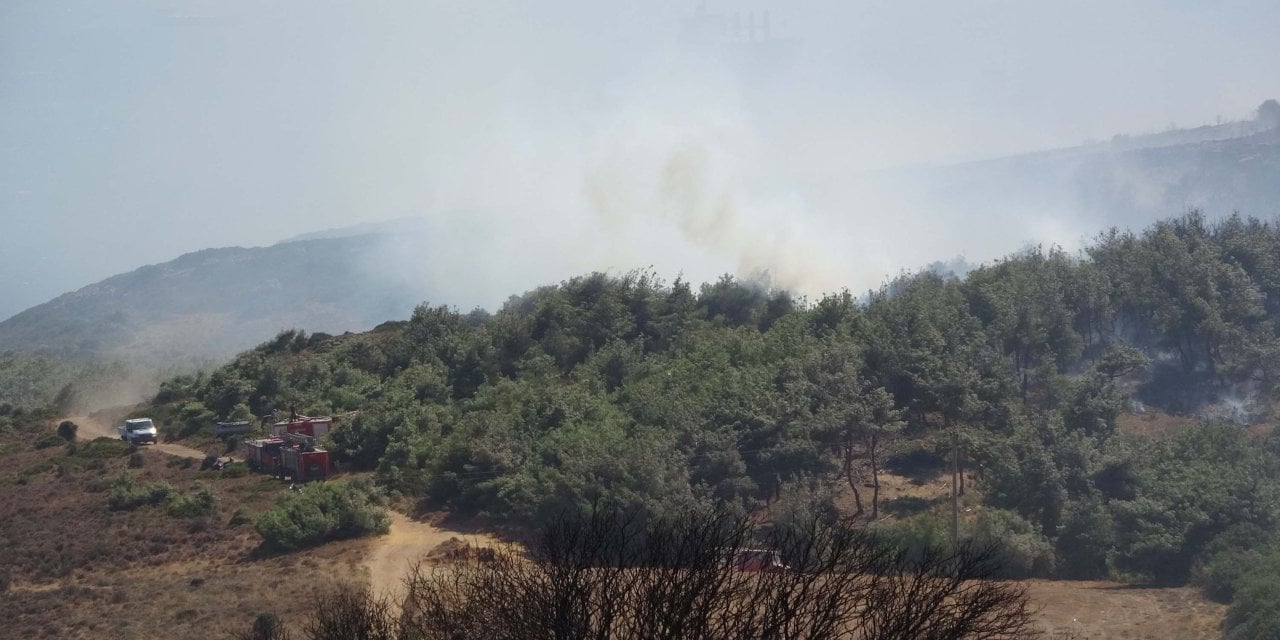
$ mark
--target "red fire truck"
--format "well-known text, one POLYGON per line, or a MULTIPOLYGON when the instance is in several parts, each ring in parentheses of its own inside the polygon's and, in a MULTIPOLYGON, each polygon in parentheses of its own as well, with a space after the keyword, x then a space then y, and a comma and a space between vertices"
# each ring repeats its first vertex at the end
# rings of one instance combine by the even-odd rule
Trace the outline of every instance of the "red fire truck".
POLYGON ((329 431, 332 425, 332 418, 295 417, 289 420, 277 423, 273 427, 273 437, 245 441, 246 461, 252 469, 269 472, 281 478, 287 477, 296 482, 306 482, 327 477, 331 468, 329 452, 317 445, 317 439, 329 431))

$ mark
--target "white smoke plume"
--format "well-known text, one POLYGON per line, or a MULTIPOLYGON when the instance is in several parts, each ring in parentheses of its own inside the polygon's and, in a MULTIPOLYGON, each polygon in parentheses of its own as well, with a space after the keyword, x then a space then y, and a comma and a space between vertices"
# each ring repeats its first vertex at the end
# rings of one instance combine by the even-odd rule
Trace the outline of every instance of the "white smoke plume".
MULTIPOLYGON (((991 260, 1029 243, 1074 245, 1112 220, 1070 193, 1072 178, 1039 166, 997 168, 976 188, 961 169, 936 180, 928 166, 1078 144, 1085 139, 1245 116, 1280 89, 1273 81, 1280 8, 1264 3, 1238 11, 1148 0, 1120 3, 840 3, 817 0, 657 0, 642 3, 394 1, 375 3, 96 2, 92 0, 0 2, 0 318, 105 277, 211 246, 262 245, 309 231, 411 216, 426 217, 428 241, 394 245, 369 268, 431 287, 433 303, 493 308, 510 294, 593 270, 625 271, 646 266, 693 281, 767 272, 775 284, 807 293, 874 287, 899 272, 963 253, 971 263, 991 260), (878 172, 907 164, 919 170, 878 172)), ((1163 202, 1170 191, 1163 177, 1133 170, 1115 182, 1140 202, 1163 202)))

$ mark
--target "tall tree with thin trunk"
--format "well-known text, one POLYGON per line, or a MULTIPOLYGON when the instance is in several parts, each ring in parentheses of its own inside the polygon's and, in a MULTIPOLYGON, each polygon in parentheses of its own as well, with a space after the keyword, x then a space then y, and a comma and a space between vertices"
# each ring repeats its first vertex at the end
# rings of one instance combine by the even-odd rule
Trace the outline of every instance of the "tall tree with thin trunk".
POLYGON ((877 387, 864 392, 856 401, 862 405, 865 419, 859 430, 863 449, 870 467, 873 491, 870 517, 873 521, 878 518, 878 511, 880 491, 879 473, 880 467, 880 455, 883 445, 897 435, 905 425, 901 411, 896 408, 892 397, 884 387, 877 387))

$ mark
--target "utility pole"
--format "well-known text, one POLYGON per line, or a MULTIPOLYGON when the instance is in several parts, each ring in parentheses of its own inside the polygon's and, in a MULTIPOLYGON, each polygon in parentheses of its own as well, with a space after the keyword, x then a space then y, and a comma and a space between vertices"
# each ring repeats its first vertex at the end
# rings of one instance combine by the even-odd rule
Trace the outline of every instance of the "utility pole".
POLYGON ((959 552, 959 460, 958 429, 954 422, 951 429, 952 441, 952 470, 951 493, 951 534, 954 552, 959 552))

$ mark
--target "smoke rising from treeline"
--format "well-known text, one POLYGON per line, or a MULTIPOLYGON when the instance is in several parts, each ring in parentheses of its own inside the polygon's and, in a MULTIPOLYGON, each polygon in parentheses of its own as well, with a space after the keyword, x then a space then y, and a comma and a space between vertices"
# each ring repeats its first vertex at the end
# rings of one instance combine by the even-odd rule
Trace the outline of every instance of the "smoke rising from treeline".
MULTIPOLYGON (((1259 100, 1279 93, 1270 62, 1280 58, 1280 10, 1266 2, 1233 2, 1231 8, 1143 1, 1062 6, 1001 5, 928 7, 864 3, 666 0, 635 5, 565 1, 539 3, 242 4, 191 0, 175 4, 63 1, 6 4, 0 10, 0 212, 0 318, 112 274, 210 246, 263 245, 307 231, 423 215, 436 237, 416 250, 397 246, 378 267, 395 277, 441 281, 437 303, 494 306, 511 293, 592 270, 625 270, 647 266, 695 281, 767 273, 775 284, 807 293, 873 287, 899 271, 960 255, 979 263, 1031 243, 1077 244, 1112 218, 1069 189, 1077 177, 1059 166, 988 172, 976 182, 958 173, 929 174, 941 164, 1161 130, 1170 122, 1187 125, 1248 120, 1259 100)), ((1115 188, 1162 207, 1160 176, 1118 161, 1115 188)))

